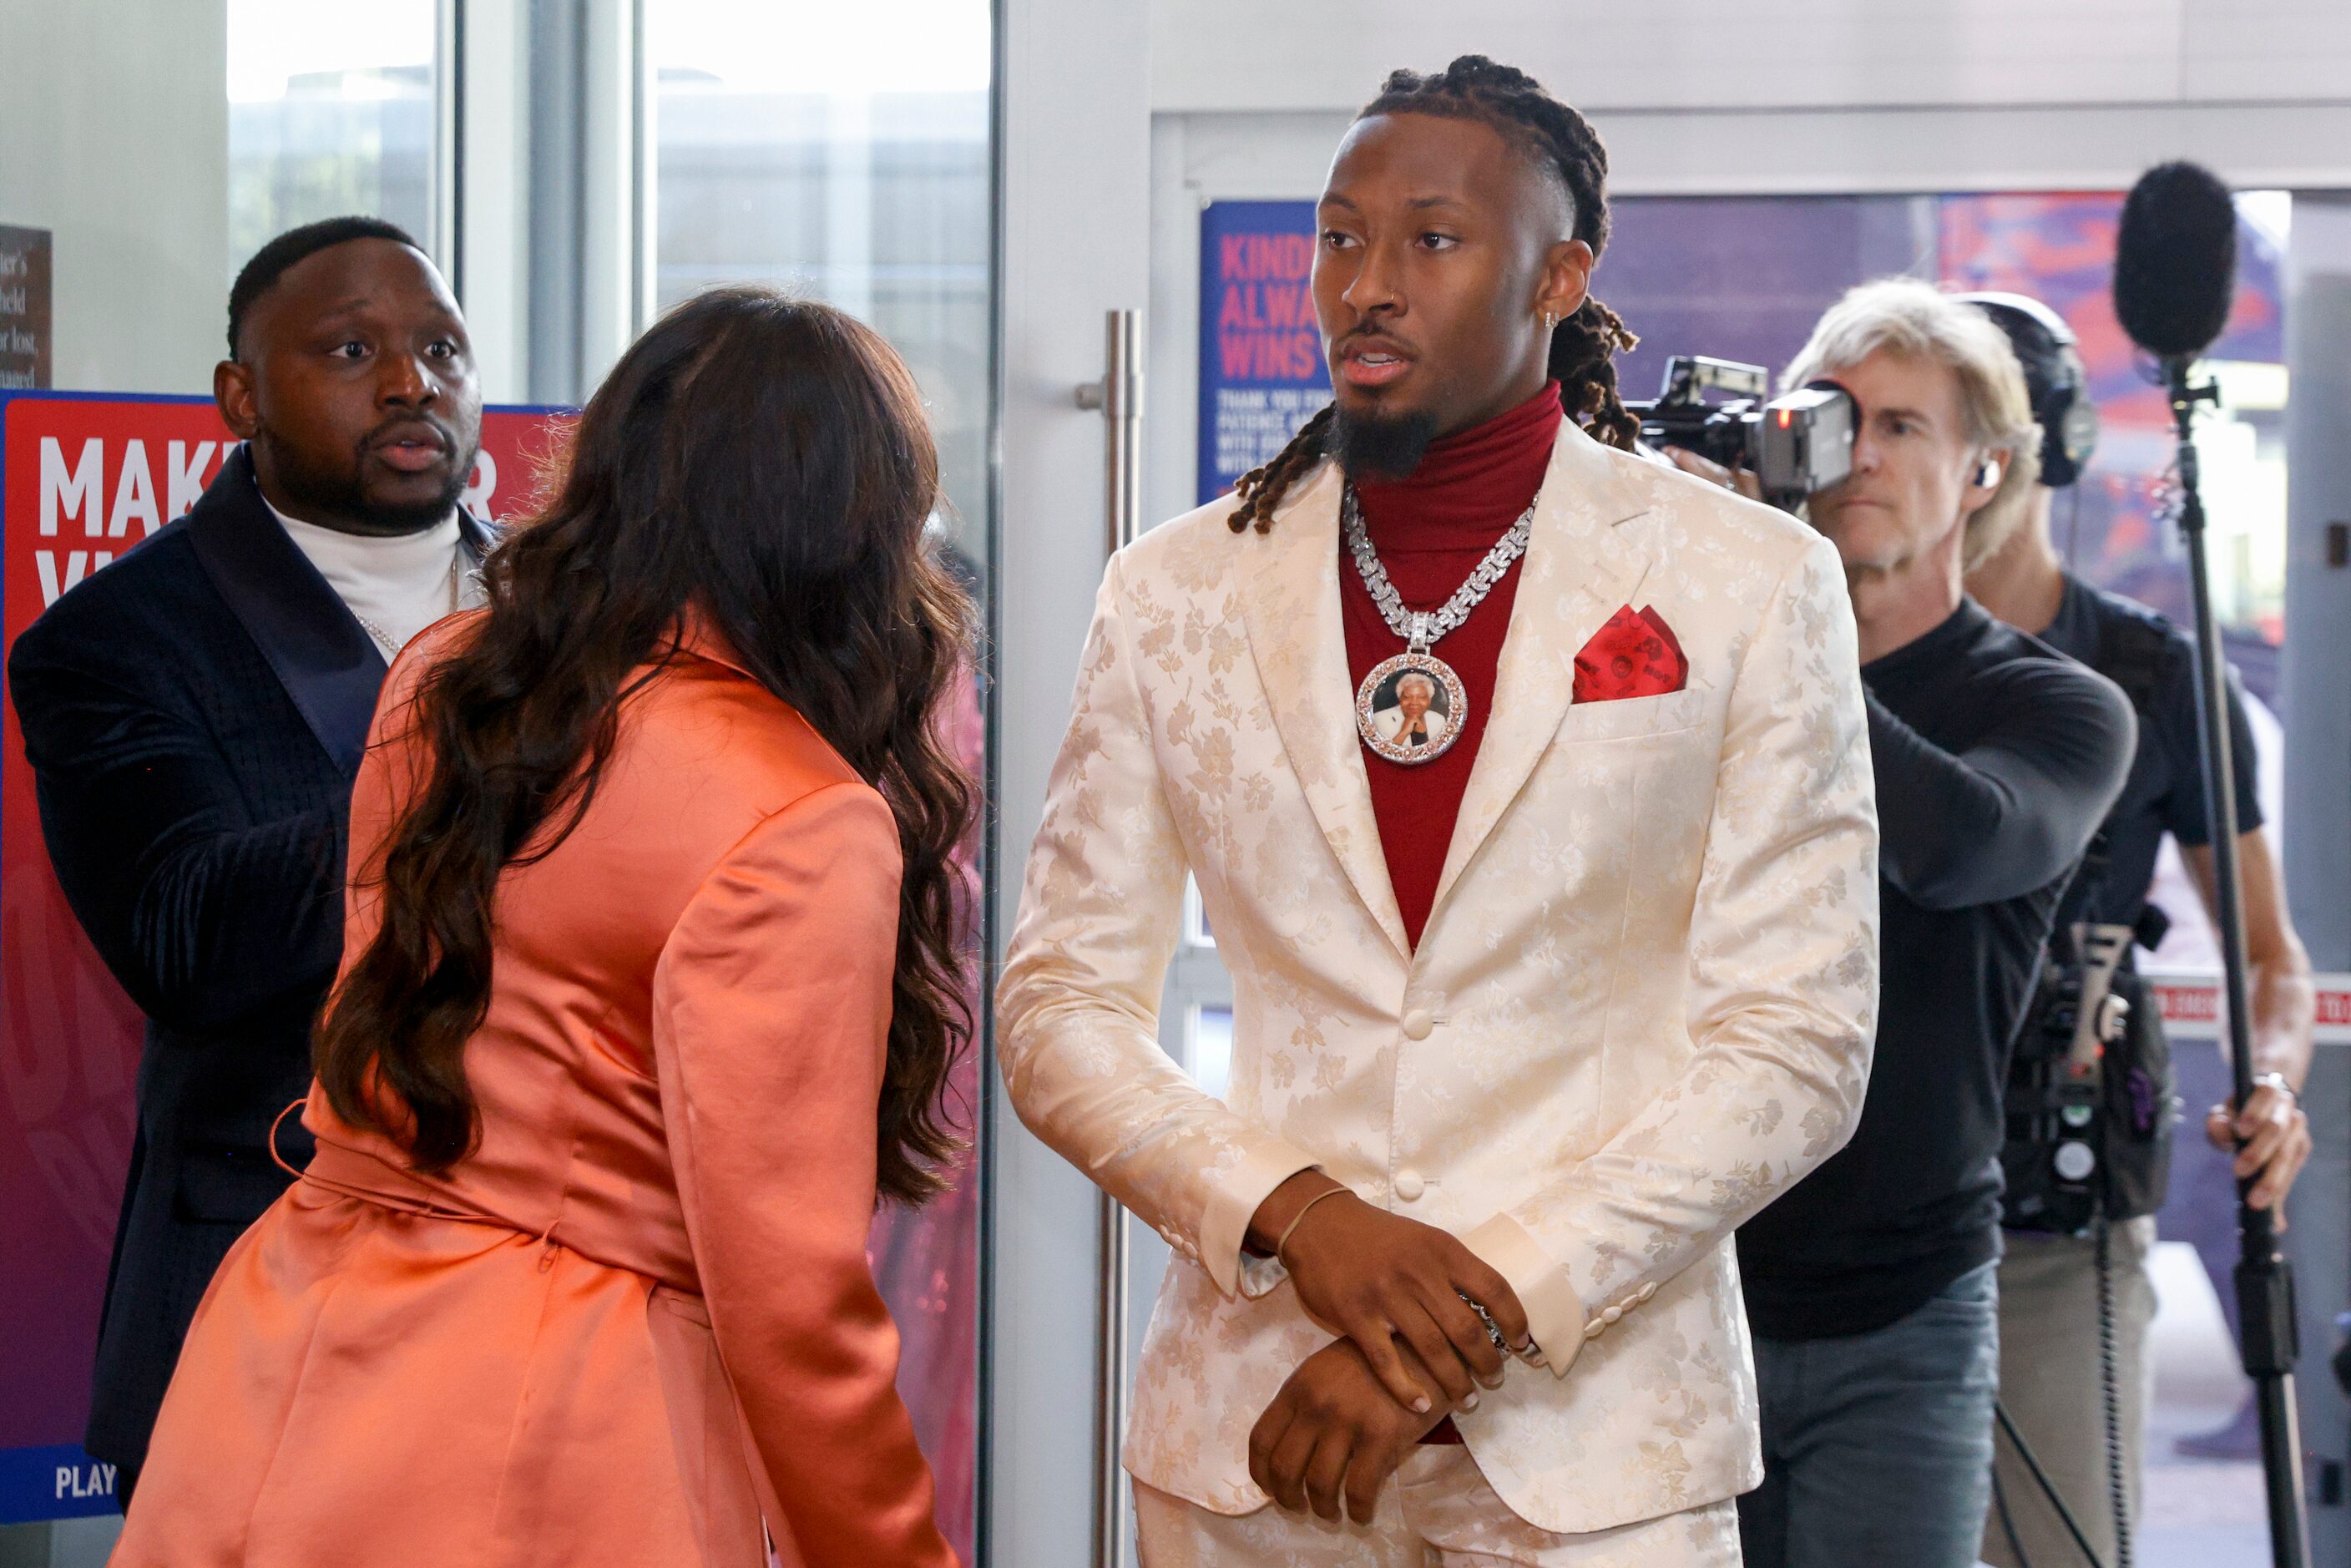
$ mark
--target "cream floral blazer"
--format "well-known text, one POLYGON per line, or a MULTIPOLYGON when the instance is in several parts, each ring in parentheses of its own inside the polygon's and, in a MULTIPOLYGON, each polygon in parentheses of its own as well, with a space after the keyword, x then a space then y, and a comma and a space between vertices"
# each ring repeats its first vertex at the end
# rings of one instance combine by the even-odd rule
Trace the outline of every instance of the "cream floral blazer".
POLYGON ((1291 1370, 1332 1336, 1306 1318, 1279 1264, 1243 1257, 1242 1236, 1258 1204, 1289 1175, 1317 1166, 1370 1201, 1455 1233, 1513 1283, 1545 1354, 1457 1421, 1481 1471, 1516 1514, 1548 1531, 1587 1532, 1728 1499, 1761 1481, 1756 1397, 1731 1231, 1844 1143, 1862 1106, 1876 1006, 1877 831, 1854 626, 1834 548, 1787 516, 1595 442, 1568 423, 1543 483, 1486 729, 1421 945, 1407 947, 1373 812, 1341 625, 1336 465, 1297 486, 1267 535, 1231 533, 1224 500, 1155 529, 1107 569, 999 990, 999 1058, 1011 1099, 1029 1128, 1159 1231, 1175 1250, 1140 1364, 1124 1462, 1141 1481, 1226 1515, 1267 1504, 1247 1473, 1247 1435, 1291 1370), (1207 1095, 1156 1044, 1156 1015, 1188 870, 1196 878, 1236 995, 1230 1088, 1207 1095), (1657 608, 1689 659, 1686 690, 1573 706, 1573 656, 1621 606, 1657 608))

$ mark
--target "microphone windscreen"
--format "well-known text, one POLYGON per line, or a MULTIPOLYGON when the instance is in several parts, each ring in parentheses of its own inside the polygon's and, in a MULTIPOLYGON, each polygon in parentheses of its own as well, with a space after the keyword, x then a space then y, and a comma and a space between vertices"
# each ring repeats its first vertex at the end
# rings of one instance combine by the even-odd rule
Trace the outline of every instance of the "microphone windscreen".
POLYGON ((2116 313, 2126 333, 2139 347, 2164 358, 2193 358, 2220 337, 2226 324, 2233 294, 2236 251, 2236 213, 2230 191, 2215 175, 2195 164, 2179 161, 2153 167, 2137 181, 2126 200, 2120 220, 2113 287, 2116 313))

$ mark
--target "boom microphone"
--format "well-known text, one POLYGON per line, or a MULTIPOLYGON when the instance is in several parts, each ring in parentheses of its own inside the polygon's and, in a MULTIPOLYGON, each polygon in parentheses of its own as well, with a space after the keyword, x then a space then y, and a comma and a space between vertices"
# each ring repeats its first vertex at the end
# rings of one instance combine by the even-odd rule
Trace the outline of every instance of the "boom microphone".
POLYGON ((2230 191, 2213 173, 2193 163, 2177 161, 2149 169, 2132 188, 2122 209, 2113 283, 2114 304, 2121 325, 2133 343, 2163 360, 2183 362, 2193 359, 2220 336, 2228 319, 2233 291, 2236 248, 2236 214, 2230 191))
MULTIPOLYGON (((2175 426, 2179 527, 2188 563, 2194 626, 2199 763, 2213 869, 2215 925, 2221 950, 2225 1032, 2234 1107, 2243 1107, 2252 1095, 2250 988, 2237 845, 2239 826, 2223 645, 2212 602, 2194 423, 2199 405, 2217 401, 2215 386, 2190 382, 2191 365, 2225 328, 2233 289, 2236 217, 2229 190, 2210 172, 2189 162, 2172 162, 2151 169, 2133 186, 2121 214, 2113 290, 2117 319, 2133 342, 2158 358, 2175 426)), ((2276 1216, 2249 1202, 2255 1177, 2238 1182, 2239 1261, 2234 1272, 2241 1362, 2255 1387, 2273 1568, 2307 1568, 2309 1545, 2293 1375, 2299 1349, 2292 1268, 2278 1246, 2276 1216)))

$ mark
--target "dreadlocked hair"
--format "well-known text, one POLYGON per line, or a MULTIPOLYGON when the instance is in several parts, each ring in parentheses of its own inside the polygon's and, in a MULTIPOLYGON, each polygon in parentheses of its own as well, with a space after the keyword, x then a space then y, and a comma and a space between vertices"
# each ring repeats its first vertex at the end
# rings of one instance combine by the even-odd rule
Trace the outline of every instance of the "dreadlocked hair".
MULTIPOLYGON (((1572 201, 1572 235, 1600 256, 1611 229, 1605 196, 1607 161, 1604 147, 1587 120, 1524 72, 1474 53, 1458 57, 1439 73, 1395 70, 1356 119, 1380 114, 1412 113, 1478 120, 1495 128, 1562 178, 1572 201)), ((1639 340, 1611 308, 1588 295, 1579 308, 1554 327, 1546 364, 1567 416, 1602 443, 1630 451, 1638 434, 1638 419, 1625 407, 1618 392, 1614 356, 1634 348, 1639 340)), ((1273 515, 1293 482, 1314 468, 1325 455, 1335 406, 1327 404, 1306 422, 1271 461, 1242 476, 1236 487, 1237 507, 1228 520, 1233 532, 1270 530, 1273 515)))

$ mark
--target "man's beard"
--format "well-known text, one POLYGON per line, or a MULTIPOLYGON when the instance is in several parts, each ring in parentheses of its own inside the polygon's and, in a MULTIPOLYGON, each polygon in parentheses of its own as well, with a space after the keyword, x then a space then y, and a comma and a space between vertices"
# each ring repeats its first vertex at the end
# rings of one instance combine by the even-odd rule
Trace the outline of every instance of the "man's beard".
MULTIPOLYGON (((307 464, 289 445, 277 441, 265 429, 256 439, 266 443, 272 458, 273 476, 289 513, 340 519, 371 536, 398 536, 420 532, 441 524, 452 515, 464 493, 478 454, 478 438, 472 449, 457 454, 439 494, 429 500, 406 504, 371 502, 356 476, 334 474, 307 464)), ((356 454, 355 470, 364 459, 364 452, 356 454)))
POLYGON ((1416 412, 1391 415, 1351 413, 1343 405, 1335 409, 1331 451, 1350 478, 1365 476, 1400 478, 1413 472, 1437 434, 1437 422, 1433 413, 1416 412))

